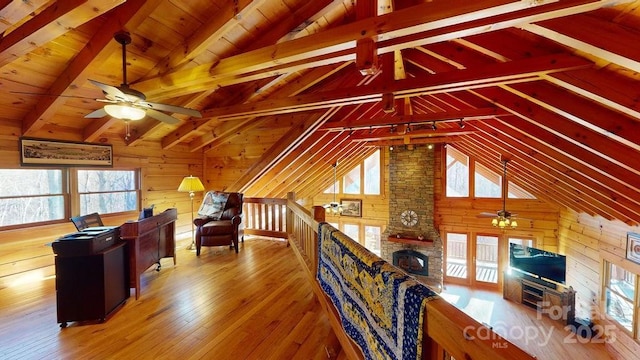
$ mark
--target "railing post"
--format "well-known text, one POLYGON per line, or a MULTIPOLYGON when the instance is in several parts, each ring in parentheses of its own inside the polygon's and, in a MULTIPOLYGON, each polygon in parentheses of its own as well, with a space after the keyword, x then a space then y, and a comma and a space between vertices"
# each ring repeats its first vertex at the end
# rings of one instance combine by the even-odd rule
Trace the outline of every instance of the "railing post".
POLYGON ((313 212, 314 220, 318 222, 323 222, 325 221, 326 211, 324 207, 322 206, 313 206, 313 212))
MULTIPOLYGON (((287 204, 286 217, 286 231, 289 237, 293 232, 293 218, 292 211, 288 205, 287 204)), ((288 192, 287 195, 287 201, 290 202, 295 202, 295 193, 293 192, 288 192)))

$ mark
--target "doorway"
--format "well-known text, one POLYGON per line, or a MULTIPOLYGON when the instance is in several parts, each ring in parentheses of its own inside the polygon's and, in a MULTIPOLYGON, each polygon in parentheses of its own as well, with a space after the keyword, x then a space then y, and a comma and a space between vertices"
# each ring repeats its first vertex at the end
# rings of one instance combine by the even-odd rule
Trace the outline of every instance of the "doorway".
POLYGON ((500 264, 500 237, 496 235, 486 234, 446 233, 445 281, 473 286, 493 287, 497 288, 499 284, 500 274, 502 270, 500 264))

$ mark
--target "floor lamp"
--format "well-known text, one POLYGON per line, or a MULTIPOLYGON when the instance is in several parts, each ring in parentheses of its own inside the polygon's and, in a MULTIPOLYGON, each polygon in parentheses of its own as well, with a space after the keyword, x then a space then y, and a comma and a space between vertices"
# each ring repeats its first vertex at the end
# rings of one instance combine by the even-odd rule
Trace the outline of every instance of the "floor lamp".
POLYGON ((191 176, 184 177, 178 189, 179 192, 188 192, 190 197, 191 205, 191 215, 192 241, 187 249, 191 251, 194 247, 195 242, 194 233, 194 211, 193 204, 194 200, 195 192, 199 192, 204 191, 204 186, 198 177, 191 176))

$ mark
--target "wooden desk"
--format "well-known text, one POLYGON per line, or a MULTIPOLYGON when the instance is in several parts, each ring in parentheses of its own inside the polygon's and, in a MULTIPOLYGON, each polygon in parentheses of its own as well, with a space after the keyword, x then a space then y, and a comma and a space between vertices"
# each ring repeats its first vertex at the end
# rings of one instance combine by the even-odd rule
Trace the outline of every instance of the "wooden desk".
POLYGON ((135 288, 136 294, 136 299, 138 299, 140 294, 140 275, 154 264, 158 264, 156 270, 160 271, 160 259, 168 257, 173 257, 173 263, 176 264, 175 241, 175 222, 177 218, 177 211, 174 207, 161 213, 149 218, 135 221, 129 221, 123 224, 120 228, 120 235, 123 240, 127 241, 128 245, 130 274, 130 287, 135 288))

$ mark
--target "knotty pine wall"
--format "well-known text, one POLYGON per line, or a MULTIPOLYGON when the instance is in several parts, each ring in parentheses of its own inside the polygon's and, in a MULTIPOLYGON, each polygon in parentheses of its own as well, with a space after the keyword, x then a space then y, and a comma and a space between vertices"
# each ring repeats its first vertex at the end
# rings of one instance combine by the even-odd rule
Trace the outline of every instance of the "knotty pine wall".
MULTIPOLYGON (((640 233, 640 227, 628 225, 619 221, 612 221, 599 217, 595 217, 582 213, 578 213, 569 209, 564 209, 560 212, 559 225, 559 244, 560 252, 567 255, 567 284, 572 286, 576 291, 576 307, 578 316, 590 315, 597 324, 604 326, 613 325, 602 316, 601 310, 604 305, 604 295, 602 291, 602 278, 605 259, 640 275, 640 266, 625 259, 627 235, 628 232, 640 233)), ((611 326, 607 329, 612 329, 615 340, 607 344, 608 349, 614 359, 637 359, 640 352, 640 345, 615 326, 611 326)))
MULTIPOLYGON (((184 176, 192 175, 200 177, 207 184, 203 177, 203 157, 201 152, 190 152, 188 148, 183 146, 176 146, 168 150, 163 150, 158 142, 143 142, 134 146, 126 146, 119 135, 107 139, 106 143, 113 144, 114 162, 113 169, 141 169, 141 206, 155 205, 155 212, 163 211, 168 208, 177 208, 178 218, 176 225, 178 246, 187 246, 191 241, 191 204, 188 194, 176 191, 184 176)), ((0 286, 5 286, 32 276, 38 277, 54 275, 54 256, 49 243, 61 236, 76 231, 72 223, 65 221, 60 223, 25 228, 0 231, 0 286)), ((0 141, 0 168, 20 168, 19 141, 17 136, 1 136, 0 141)), ((119 225, 128 220, 137 219, 138 213, 134 212, 115 216, 102 216, 105 225, 119 225)), ((202 199, 203 193, 197 193, 193 203, 196 212, 202 199)), ((20 133, 18 129, 12 133, 20 133)))

